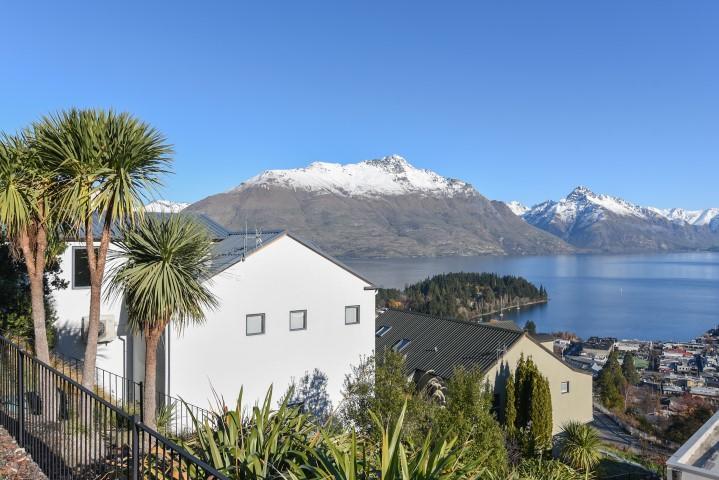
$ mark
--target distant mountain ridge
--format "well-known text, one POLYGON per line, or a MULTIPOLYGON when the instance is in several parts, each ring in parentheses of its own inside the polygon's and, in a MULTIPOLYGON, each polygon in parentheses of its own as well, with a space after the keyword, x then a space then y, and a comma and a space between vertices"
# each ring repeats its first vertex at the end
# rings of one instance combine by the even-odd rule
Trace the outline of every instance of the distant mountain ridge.
POLYGON ((187 207, 187 211, 203 213, 231 229, 243 229, 247 223, 251 228, 286 228, 315 243, 330 254, 348 257, 396 257, 454 255, 571 253, 575 250, 564 241, 521 220, 502 203, 488 200, 467 182, 442 176, 432 171, 416 168, 399 155, 393 155, 354 164, 314 163, 304 168, 284 170, 268 170, 245 181, 229 191, 208 197, 187 207))
POLYGON ((170 201, 166 200, 156 200, 149 203, 144 206, 144 210, 148 212, 163 213, 177 213, 183 210, 189 206, 189 203, 175 202, 170 201))
POLYGON ((379 159, 369 160, 353 164, 343 164, 320 162, 314 162, 307 167, 285 170, 268 170, 247 180, 230 191, 238 192, 256 187, 270 188, 275 187, 283 187, 303 190, 320 194, 332 194, 349 197, 375 197, 387 195, 401 195, 418 194, 428 196, 454 197, 463 195, 470 196, 477 194, 476 190, 468 183, 455 179, 444 177, 430 170, 416 168, 408 163, 402 156, 392 155, 379 159))
POLYGON ((581 185, 560 201, 546 201, 525 210, 517 207, 517 202, 511 202, 515 211, 528 223, 555 235, 577 247, 589 251, 612 252, 665 251, 680 250, 706 250, 719 246, 719 209, 714 208, 698 211, 689 211, 677 208, 664 210, 651 207, 643 207, 614 196, 595 193, 581 185))

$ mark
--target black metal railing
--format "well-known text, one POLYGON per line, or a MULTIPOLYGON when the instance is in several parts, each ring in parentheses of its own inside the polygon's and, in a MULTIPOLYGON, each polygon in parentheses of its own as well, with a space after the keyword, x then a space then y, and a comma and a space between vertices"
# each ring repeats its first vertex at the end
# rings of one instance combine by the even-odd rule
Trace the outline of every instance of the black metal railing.
POLYGON ((170 437, 179 438, 184 438, 192 435, 195 431, 195 420, 203 424, 208 423, 213 424, 215 419, 215 415, 207 409, 185 402, 177 398, 158 391, 157 394, 157 411, 156 415, 158 430, 170 437))
POLYGON ((4 337, 0 337, 0 423, 32 457, 50 479, 154 479, 167 478, 228 480, 224 476, 164 436, 144 425, 137 415, 131 415, 98 394, 85 388, 70 377, 40 361, 4 337))
MULTIPOLYGON (((130 415, 138 414, 142 420, 143 384, 96 366, 95 371, 95 393, 130 415)), ((52 352, 52 366, 65 375, 73 379, 80 380, 82 375, 84 362, 82 360, 55 352, 52 352)))

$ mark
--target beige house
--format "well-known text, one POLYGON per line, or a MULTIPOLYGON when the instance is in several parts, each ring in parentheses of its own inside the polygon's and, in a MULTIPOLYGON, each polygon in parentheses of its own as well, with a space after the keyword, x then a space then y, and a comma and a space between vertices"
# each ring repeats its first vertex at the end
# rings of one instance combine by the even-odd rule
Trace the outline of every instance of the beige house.
POLYGON ((571 419, 585 423, 592 421, 592 375, 569 366, 546 347, 519 329, 490 324, 440 318, 433 316, 411 312, 389 310, 376 317, 376 352, 392 349, 405 355, 408 373, 416 379, 428 372, 447 380, 456 367, 478 368, 485 373, 485 377, 495 388, 495 393, 500 401, 504 400, 504 382, 509 373, 513 372, 521 355, 532 359, 549 382, 552 402, 553 433, 559 433, 563 424, 571 419))

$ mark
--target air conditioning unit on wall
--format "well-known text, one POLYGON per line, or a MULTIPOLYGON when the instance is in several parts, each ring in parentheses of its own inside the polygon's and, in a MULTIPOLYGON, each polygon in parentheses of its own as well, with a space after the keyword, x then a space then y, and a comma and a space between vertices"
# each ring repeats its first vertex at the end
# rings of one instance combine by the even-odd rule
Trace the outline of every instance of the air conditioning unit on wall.
MULTIPOLYGON (((100 319, 98 337, 98 343, 107 343, 111 342, 117 338, 117 327, 114 316, 110 314, 100 315, 100 319)), ((87 340, 87 334, 89 322, 89 317, 82 317, 82 335, 84 340, 87 340)))

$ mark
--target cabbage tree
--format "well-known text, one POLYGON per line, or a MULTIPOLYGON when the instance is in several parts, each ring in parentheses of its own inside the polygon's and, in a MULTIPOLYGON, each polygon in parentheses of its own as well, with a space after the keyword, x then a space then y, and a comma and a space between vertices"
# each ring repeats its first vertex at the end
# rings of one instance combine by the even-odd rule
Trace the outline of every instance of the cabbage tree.
POLYGON ((83 385, 89 389, 94 386, 101 303, 101 291, 113 227, 119 222, 134 222, 135 216, 141 215, 143 202, 160 183, 160 177, 166 173, 170 160, 171 148, 160 133, 149 125, 126 113, 116 113, 112 111, 72 109, 44 119, 35 127, 43 133, 38 138, 38 148, 42 156, 58 165, 61 191, 59 206, 63 221, 72 226, 77 235, 86 243, 90 282, 90 299, 86 348, 84 358, 83 385))
POLYGON ((38 155, 31 131, 14 136, 5 136, 0 139, 0 237, 4 237, 12 245, 13 249, 24 261, 30 285, 35 354, 42 362, 49 363, 49 349, 46 328, 46 319, 44 291, 44 276, 46 264, 53 254, 52 248, 54 232, 51 203, 52 191, 56 184, 52 167, 38 155))
POLYGON ((204 228, 185 215, 146 215, 124 230, 122 237, 117 243, 117 250, 112 250, 108 295, 115 297, 124 296, 128 314, 128 324, 132 332, 143 335, 145 343, 145 365, 143 403, 145 423, 153 429, 156 425, 156 384, 157 350, 160 339, 168 324, 172 323, 176 331, 181 332, 185 325, 204 322, 205 311, 218 305, 216 298, 209 289, 211 241, 204 228))

